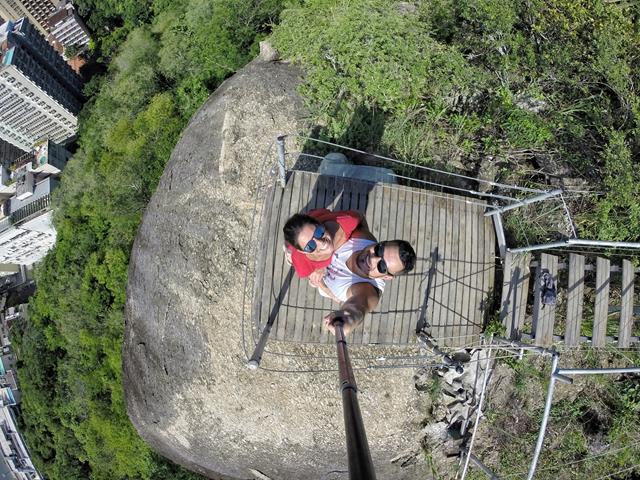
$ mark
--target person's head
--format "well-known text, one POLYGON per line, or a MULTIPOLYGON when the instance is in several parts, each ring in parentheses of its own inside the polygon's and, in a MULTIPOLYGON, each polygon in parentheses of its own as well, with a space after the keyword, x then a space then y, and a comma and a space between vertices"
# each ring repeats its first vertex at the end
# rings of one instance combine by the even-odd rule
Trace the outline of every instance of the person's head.
POLYGON ((296 214, 288 219, 283 229, 285 241, 290 244, 303 253, 310 254, 315 252, 320 253, 329 253, 333 251, 333 240, 324 225, 309 215, 301 214, 296 214))
POLYGON ((389 280, 397 276, 405 274, 413 270, 416 260, 416 255, 414 250, 409 243, 403 240, 394 240, 379 242, 371 245, 361 251, 357 258, 357 267, 371 278, 378 278, 389 280))

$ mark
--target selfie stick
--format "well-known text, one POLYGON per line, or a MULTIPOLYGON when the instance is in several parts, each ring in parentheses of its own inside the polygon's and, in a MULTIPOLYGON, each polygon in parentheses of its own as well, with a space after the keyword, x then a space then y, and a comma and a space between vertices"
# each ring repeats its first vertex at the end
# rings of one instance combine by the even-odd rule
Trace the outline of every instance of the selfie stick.
POLYGON ((347 349, 347 344, 343 328, 344 322, 342 318, 336 318, 332 323, 335 328, 335 333, 343 406, 349 470, 349 480, 375 480, 375 474, 357 397, 357 388, 347 349))

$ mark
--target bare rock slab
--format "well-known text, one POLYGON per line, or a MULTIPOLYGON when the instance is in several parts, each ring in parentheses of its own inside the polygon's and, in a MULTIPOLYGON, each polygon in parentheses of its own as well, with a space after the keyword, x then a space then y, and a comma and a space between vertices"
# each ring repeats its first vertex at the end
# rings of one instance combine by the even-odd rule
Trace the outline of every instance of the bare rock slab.
MULTIPOLYGON (((270 479, 309 479, 348 478, 341 402, 336 372, 286 373, 247 370, 241 332, 243 278, 247 258, 242 258, 253 216, 257 167, 277 133, 304 131, 307 114, 295 90, 301 73, 289 64, 256 60, 225 82, 191 120, 174 151, 142 221, 131 255, 123 355, 124 386, 128 413, 138 432, 155 450, 174 461, 211 478, 238 479, 256 478, 256 472, 270 479)), ((431 478, 419 446, 420 422, 424 416, 410 370, 380 370, 357 372, 361 407, 378 478, 391 479, 431 478), (406 451, 415 451, 414 462, 391 462, 406 451)))

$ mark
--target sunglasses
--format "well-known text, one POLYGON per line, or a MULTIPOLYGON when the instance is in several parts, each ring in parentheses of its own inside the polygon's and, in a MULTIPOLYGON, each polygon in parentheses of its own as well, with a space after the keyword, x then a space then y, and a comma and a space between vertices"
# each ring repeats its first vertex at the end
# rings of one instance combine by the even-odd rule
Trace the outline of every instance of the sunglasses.
POLYGON ((381 258, 377 265, 377 269, 380 273, 385 274, 389 274, 387 275, 394 276, 389 273, 387 264, 383 257, 384 253, 385 246, 381 243, 377 243, 374 247, 373 251, 375 256, 381 258))
POLYGON ((307 243, 303 249, 304 253, 311 253, 315 251, 317 247, 316 239, 320 239, 324 236, 325 232, 325 227, 322 225, 318 225, 315 229, 313 234, 313 238, 307 243))

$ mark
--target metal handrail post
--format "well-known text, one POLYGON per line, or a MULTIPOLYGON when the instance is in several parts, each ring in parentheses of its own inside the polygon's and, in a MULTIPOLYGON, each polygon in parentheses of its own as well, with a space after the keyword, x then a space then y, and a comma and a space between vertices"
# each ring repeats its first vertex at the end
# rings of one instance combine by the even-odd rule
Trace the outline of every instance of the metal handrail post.
POLYGON ((464 368, 461 362, 455 360, 449 355, 443 351, 434 343, 433 338, 429 334, 424 331, 417 332, 417 339, 419 344, 424 348, 430 351, 435 355, 441 358, 444 366, 451 367, 455 368, 456 372, 460 374, 464 373, 464 368))
POLYGON ((465 447, 461 447, 461 452, 465 455, 469 457, 471 462, 484 472, 491 480, 499 480, 499 478, 476 456, 472 453, 465 447))
POLYGON ((502 207, 491 207, 494 209, 489 211, 484 214, 485 216, 489 216, 508 211, 516 208, 534 203, 545 200, 551 197, 559 195, 563 193, 563 189, 553 189, 555 190, 548 191, 541 194, 526 198, 518 202, 502 207))
POLYGON ((285 135, 279 135, 276 140, 278 159, 279 177, 280 183, 282 188, 285 188, 286 183, 285 152, 285 135))
MULTIPOLYGON (((478 426, 484 414, 482 410, 484 402, 491 362, 491 351, 486 352, 486 362, 482 388, 476 412, 476 420, 474 424, 472 434, 468 446, 468 453, 465 459, 461 480, 465 479, 471 457, 470 457, 473 447, 477 432, 478 426)), ((489 344, 491 344, 490 340, 489 344)))
POLYGON ((493 342, 506 347, 511 347, 511 348, 520 350, 525 349, 529 350, 534 351, 543 355, 554 355, 557 353, 554 349, 550 349, 534 345, 530 345, 520 341, 507 339, 501 337, 493 336, 493 342))
POLYGON ((260 338, 251 357, 248 361, 247 365, 250 370, 255 370, 259 367, 266 344, 273 326, 277 317, 279 308, 283 301, 290 286, 294 273, 294 268, 290 267, 287 275, 284 280, 278 296, 263 330, 262 330, 260 338))
POLYGON ((557 373, 561 375, 578 375, 601 374, 613 374, 636 373, 640 373, 640 367, 627 367, 623 368, 613 368, 591 369, 558 369, 557 373))
POLYGON ((252 355, 247 364, 247 367, 252 370, 256 370, 259 366, 262 359, 263 352, 269 337, 273 324, 273 322, 268 322, 265 326, 264 330, 261 333, 261 335, 252 355))
POLYGON ((375 473, 370 453, 365 430, 357 398, 357 388, 347 349, 347 344, 343 329, 344 321, 336 319, 334 322, 336 342, 342 398, 349 469, 349 479, 354 480, 375 480, 375 473))
POLYGON ((557 371, 557 367, 559 358, 558 354, 552 355, 552 363, 550 381, 541 425, 532 461, 528 473, 527 480, 532 480, 534 474, 536 469, 538 460, 543 444, 548 420, 553 396, 557 371))
POLYGON ((581 239, 575 238, 546 244, 532 245, 525 247, 515 248, 513 249, 509 248, 508 251, 512 253, 519 253, 540 250, 550 249, 575 245, 582 246, 595 247, 635 249, 640 247, 640 243, 634 242, 622 242, 597 240, 581 239))

